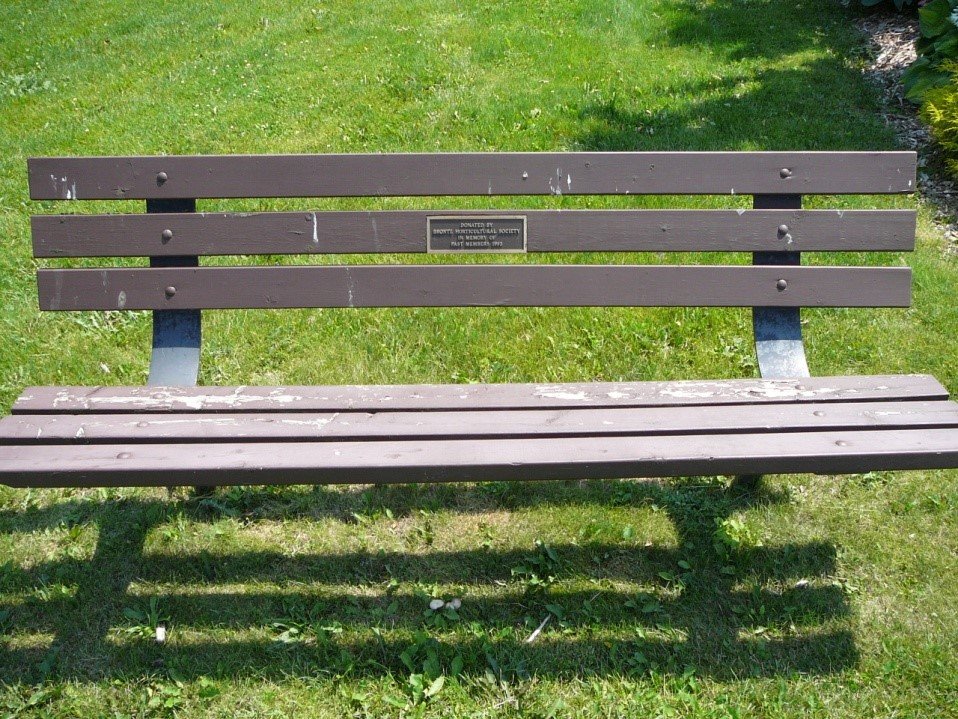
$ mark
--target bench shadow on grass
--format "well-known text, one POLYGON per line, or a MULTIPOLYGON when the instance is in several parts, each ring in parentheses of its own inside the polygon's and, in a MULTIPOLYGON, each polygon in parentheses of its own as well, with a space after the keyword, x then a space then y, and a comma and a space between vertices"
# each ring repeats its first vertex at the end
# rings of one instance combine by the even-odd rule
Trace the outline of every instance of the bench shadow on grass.
POLYGON ((835 547, 823 542, 749 547, 734 560, 734 575, 712 545, 715 522, 757 505, 783 502, 786 497, 763 489, 750 493, 733 488, 632 481, 498 485, 448 486, 299 491, 245 488, 209 500, 74 500, 41 509, 0 513, 0 526, 11 532, 32 532, 76 523, 96 525, 100 531, 92 560, 60 558, 37 562, 27 569, 6 565, 0 590, 25 601, 7 606, 0 662, 0 682, 48 676, 88 681, 172 670, 181 678, 342 674, 406 676, 400 654, 412 644, 412 633, 424 627, 425 599, 402 590, 403 583, 444 583, 504 587, 493 596, 466 597, 459 621, 447 631, 430 628, 445 662, 461 653, 466 674, 482 675, 491 665, 504 675, 589 675, 695 672, 726 681, 753 676, 833 673, 854 665, 858 655, 846 623, 849 609, 843 588, 830 580, 835 570, 835 547), (558 582, 543 594, 528 594, 510 570, 528 559, 529 551, 482 549, 446 551, 288 555, 283 551, 147 555, 142 550, 147 532, 184 514, 190 521, 207 521, 259 506, 250 516, 348 517, 368 507, 371 493, 376 505, 402 517, 436 505, 464 505, 462 512, 529 506, 612 504, 660 508, 675 525, 677 547, 638 546, 630 541, 553 544, 559 557, 558 582), (147 605, 149 597, 126 594, 132 581, 204 586, 204 594, 160 594, 159 605, 173 623, 172 640, 164 646, 116 632, 130 623, 123 610, 147 605), (274 621, 342 627, 344 632, 304 643, 279 644, 274 621), (524 640, 547 611, 546 604, 558 604, 567 611, 568 631, 549 629, 532 645, 524 640), (661 573, 681 573, 680 560, 691 566, 682 592, 669 591, 661 573), (304 583, 302 592, 256 591, 264 583, 304 583), (356 593, 326 593, 315 584, 356 585, 356 593), (11 641, 16 635, 53 637, 24 648, 11 641), (369 626, 394 601, 396 609, 379 623, 387 630, 381 636, 369 626), (639 584, 649 591, 633 593, 614 588, 617 579, 639 584), (210 631, 245 632, 241 639, 209 640, 210 631), (74 596, 52 596, 43 588, 76 585, 74 596), (589 579, 601 580, 587 590, 562 588, 589 579), (399 582, 400 590, 391 595, 385 588, 390 578, 399 582), (241 591, 217 589, 217 585, 248 584, 241 591))

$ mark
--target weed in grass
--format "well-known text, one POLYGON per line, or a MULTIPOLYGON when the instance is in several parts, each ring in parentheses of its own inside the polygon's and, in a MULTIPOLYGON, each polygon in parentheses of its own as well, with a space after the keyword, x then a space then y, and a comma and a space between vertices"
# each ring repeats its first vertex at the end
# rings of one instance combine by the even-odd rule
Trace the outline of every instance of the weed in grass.
POLYGON ((556 551, 546 543, 536 538, 535 543, 536 553, 525 556, 522 563, 512 567, 511 572, 513 578, 522 583, 527 592, 539 592, 555 583, 562 564, 556 551))
POLYGON ((401 653, 399 658, 409 673, 402 687, 404 693, 402 697, 388 694, 384 697, 387 702, 400 709, 407 709, 419 707, 426 702, 435 699, 444 688, 447 676, 458 676, 463 671, 463 657, 457 653, 449 660, 445 670, 440 644, 423 632, 417 632, 414 636, 414 642, 401 653))
POLYGON ((414 547, 428 547, 433 544, 435 537, 435 531, 433 522, 431 516, 431 512, 422 508, 418 513, 417 521, 413 525, 410 532, 411 544, 414 547))
POLYGON ((741 519, 734 517, 723 519, 716 518, 716 526, 713 534, 714 540, 713 545, 717 554, 726 559, 738 556, 744 551, 762 546, 762 542, 757 538, 754 531, 741 519))
POLYGON ((150 597, 147 608, 137 607, 128 607, 123 609, 123 616, 134 624, 117 630, 128 636, 153 639, 157 637, 157 629, 168 624, 171 619, 162 611, 158 597, 150 597))
POLYGON ((11 719, 30 716, 49 717, 53 716, 49 706, 61 693, 58 687, 46 685, 32 687, 24 685, 13 685, 6 688, 0 704, 4 711, 4 716, 11 719))
POLYGON ((178 681, 158 682, 147 685, 144 690, 143 703, 146 709, 162 716, 174 716, 187 705, 183 682, 178 681))
POLYGON ((494 543, 494 532, 492 526, 485 522, 479 522, 479 528, 481 535, 481 540, 479 545, 482 549, 491 550, 494 543))

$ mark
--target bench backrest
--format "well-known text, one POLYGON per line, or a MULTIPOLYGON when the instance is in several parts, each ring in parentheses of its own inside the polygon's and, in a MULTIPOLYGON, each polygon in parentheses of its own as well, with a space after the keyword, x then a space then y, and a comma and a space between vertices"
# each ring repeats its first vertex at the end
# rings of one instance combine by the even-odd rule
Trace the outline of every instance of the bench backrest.
POLYGON ((898 251, 914 249, 915 213, 909 210, 801 210, 803 194, 906 194, 915 190, 916 157, 914 152, 612 152, 608 153, 515 153, 158 157, 34 158, 29 161, 30 193, 34 200, 140 199, 147 201, 147 214, 33 216, 33 249, 37 258, 149 256, 151 268, 39 269, 40 307, 46 310, 156 310, 155 347, 199 343, 199 310, 221 308, 460 306, 742 306, 756 308, 756 338, 772 355, 791 356, 785 364, 762 373, 803 374, 804 356, 796 360, 798 306, 906 306, 911 302, 909 267, 801 267, 801 251, 898 251), (531 195, 753 195, 753 210, 308 211, 251 213, 196 213, 196 200, 241 198, 531 195), (558 252, 723 251, 752 253, 753 266, 737 265, 442 264, 200 267, 199 256, 352 253, 476 252, 558 252))

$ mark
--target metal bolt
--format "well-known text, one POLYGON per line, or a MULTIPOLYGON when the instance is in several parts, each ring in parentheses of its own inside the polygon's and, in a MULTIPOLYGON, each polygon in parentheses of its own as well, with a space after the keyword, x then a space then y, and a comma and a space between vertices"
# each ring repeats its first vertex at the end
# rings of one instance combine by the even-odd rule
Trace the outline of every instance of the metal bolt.
POLYGON ((781 224, 778 228, 778 234, 783 237, 789 233, 790 229, 787 224, 781 224))
POLYGON ((161 239, 162 237, 163 242, 167 242, 172 239, 173 235, 172 230, 168 229, 164 229, 161 234, 161 239))
POLYGON ((174 296, 176 292, 176 288, 173 286, 169 286, 165 288, 165 293, 167 298, 170 298, 174 296))
POLYGON ((129 459, 132 455, 131 453, 127 452, 122 452, 116 455, 117 460, 118 459, 129 459))
POLYGON ((791 169, 787 168, 782 168, 780 171, 780 176, 782 179, 786 179, 792 176, 792 172, 791 169))
POLYGON ((525 172, 525 170, 522 174, 522 179, 524 180, 528 179, 528 172, 525 172))
POLYGON ((161 185, 168 180, 168 176, 166 172, 159 172, 156 177, 157 184, 161 185))
POLYGON ((846 441, 842 440, 835 441, 835 445, 843 447, 848 445, 850 444, 846 441))
POLYGON ((783 291, 787 289, 787 281, 784 279, 779 279, 776 284, 776 286, 779 291, 783 291))

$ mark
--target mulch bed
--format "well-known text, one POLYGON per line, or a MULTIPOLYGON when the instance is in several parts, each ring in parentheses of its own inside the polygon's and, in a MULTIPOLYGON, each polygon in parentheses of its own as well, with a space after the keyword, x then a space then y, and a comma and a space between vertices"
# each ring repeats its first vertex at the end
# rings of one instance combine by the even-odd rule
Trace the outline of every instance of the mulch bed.
POLYGON ((918 116, 918 108, 905 99, 901 79, 902 72, 916 59, 915 43, 919 36, 918 20, 916 16, 892 13, 874 13, 858 20, 856 24, 866 37, 869 57, 863 73, 882 91, 882 114, 886 123, 894 129, 898 142, 902 147, 916 150, 918 154, 918 188, 921 199, 932 203, 936 209, 935 219, 949 242, 949 252, 958 253, 958 225, 955 220, 958 215, 958 190, 947 169, 940 147, 934 142, 929 129, 918 116))

